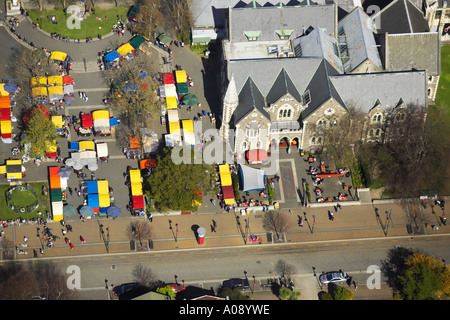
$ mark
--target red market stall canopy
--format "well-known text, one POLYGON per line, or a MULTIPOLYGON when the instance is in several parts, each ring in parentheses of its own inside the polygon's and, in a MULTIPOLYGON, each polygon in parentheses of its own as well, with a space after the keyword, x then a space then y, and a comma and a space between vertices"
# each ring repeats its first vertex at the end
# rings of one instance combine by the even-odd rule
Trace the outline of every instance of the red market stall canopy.
POLYGON ((262 149, 254 149, 246 152, 246 156, 248 161, 251 162, 261 162, 267 160, 268 156, 268 152, 262 149))
POLYGON ((164 73, 163 76, 163 82, 165 85, 168 84, 174 84, 174 77, 172 73, 164 73))
POLYGON ((234 204, 235 202, 235 197, 233 188, 230 184, 230 186, 222 186, 223 197, 225 202, 225 204, 234 204))
POLYGON ((135 196, 132 196, 132 199, 133 209, 143 209, 144 207, 144 199, 143 195, 139 195, 135 196))
POLYGON ((344 175, 341 173, 322 173, 320 174, 315 175, 319 178, 336 177, 340 177, 344 175))
POLYGON ((140 161, 140 169, 144 169, 149 167, 151 168, 155 168, 156 166, 156 159, 144 159, 140 161))
POLYGON ((81 117, 82 127, 85 128, 92 128, 93 124, 93 118, 91 114, 82 114, 81 117))

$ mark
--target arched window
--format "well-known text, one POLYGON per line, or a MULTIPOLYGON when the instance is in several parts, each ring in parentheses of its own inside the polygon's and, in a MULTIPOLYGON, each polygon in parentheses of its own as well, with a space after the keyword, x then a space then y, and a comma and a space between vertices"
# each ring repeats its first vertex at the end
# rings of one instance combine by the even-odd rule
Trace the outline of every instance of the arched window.
POLYGON ((311 142, 312 145, 315 145, 315 141, 316 141, 315 137, 312 137, 311 142))
POLYGON ((322 137, 319 137, 318 139, 318 143, 319 145, 322 144, 322 137))
POLYGON ((380 129, 376 129, 375 136, 377 136, 377 138, 380 134, 380 129))

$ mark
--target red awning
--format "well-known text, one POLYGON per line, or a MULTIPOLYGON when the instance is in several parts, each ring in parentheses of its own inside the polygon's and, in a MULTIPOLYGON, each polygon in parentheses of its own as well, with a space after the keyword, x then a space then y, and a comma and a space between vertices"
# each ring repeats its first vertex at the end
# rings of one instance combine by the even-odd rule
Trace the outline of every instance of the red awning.
POLYGON ((247 151, 246 156, 248 161, 252 162, 257 161, 263 161, 267 160, 268 156, 268 152, 262 149, 253 149, 255 150, 251 150, 247 151))
POLYGON ((63 78, 63 82, 64 86, 66 84, 72 84, 72 80, 71 76, 64 76, 63 78))
POLYGON ((133 209, 143 209, 144 207, 144 199, 143 195, 139 195, 137 196, 132 196, 133 209))
POLYGON ((4 121, 7 120, 11 120, 11 112, 10 108, 0 108, 0 120, 4 121))
POLYGON ((226 199, 233 199, 235 198, 234 191, 232 186, 222 186, 223 198, 226 199))
POLYGON ((93 125, 93 118, 91 114, 83 114, 82 116, 81 114, 81 119, 83 129, 84 128, 91 128, 93 125))
POLYGON ((174 84, 174 77, 172 73, 164 73, 163 76, 163 83, 166 84, 174 84))

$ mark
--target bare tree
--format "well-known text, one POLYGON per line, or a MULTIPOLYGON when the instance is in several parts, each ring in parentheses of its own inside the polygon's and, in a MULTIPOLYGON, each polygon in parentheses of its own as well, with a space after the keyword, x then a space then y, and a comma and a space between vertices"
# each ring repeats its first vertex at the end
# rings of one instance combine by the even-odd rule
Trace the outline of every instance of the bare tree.
POLYGON ((275 272, 283 279, 289 279, 297 272, 295 266, 286 262, 286 261, 279 259, 275 266, 275 272))
POLYGON ((266 231, 275 233, 277 238, 277 242, 281 240, 287 228, 287 220, 285 216, 279 212, 269 211, 267 211, 264 216, 263 222, 263 226, 266 231))
POLYGON ((128 228, 128 233, 130 240, 132 240, 137 241, 141 248, 145 247, 145 246, 144 242, 151 239, 151 229, 150 225, 147 221, 137 220, 132 220, 129 225, 128 228))
POLYGON ((167 0, 163 1, 163 5, 162 9, 165 14, 167 22, 171 24, 174 29, 177 36, 181 37, 183 41, 187 42, 187 37, 189 34, 192 23, 192 15, 190 9, 190 0, 167 0))
POLYGON ((133 269, 132 273, 135 283, 136 281, 139 285, 144 287, 153 288, 158 282, 156 277, 152 271, 150 267, 142 265, 143 264, 137 264, 133 269))
POLYGON ((151 39, 153 39, 154 32, 159 28, 163 27, 165 23, 165 18, 161 11, 161 0, 140 0, 136 3, 139 5, 139 13, 137 17, 137 23, 132 26, 135 32, 139 33, 151 39))

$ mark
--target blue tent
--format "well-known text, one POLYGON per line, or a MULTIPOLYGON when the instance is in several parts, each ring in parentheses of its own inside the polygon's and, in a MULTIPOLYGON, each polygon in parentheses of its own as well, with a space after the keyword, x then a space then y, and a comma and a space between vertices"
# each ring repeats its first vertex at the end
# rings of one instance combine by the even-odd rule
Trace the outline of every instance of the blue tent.
POLYGON ((98 193, 98 185, 96 180, 88 180, 90 181, 86 181, 87 189, 87 193, 90 194, 94 194, 98 193))
POLYGON ((112 206, 107 209, 108 218, 109 217, 116 217, 120 215, 121 213, 121 208, 116 206, 112 206))
POLYGON ((116 126, 118 123, 118 118, 114 117, 116 118, 110 118, 110 126, 116 126))
POLYGON ((69 148, 73 150, 79 150, 79 143, 77 142, 69 142, 69 148))
POLYGON ((112 51, 108 53, 104 56, 104 58, 107 62, 111 62, 116 59, 120 57, 120 54, 116 51, 118 50, 113 50, 115 51, 112 51))
POLYGON ((99 198, 98 194, 88 194, 87 196, 87 200, 88 206, 92 207, 93 208, 98 208, 99 206, 99 198))

